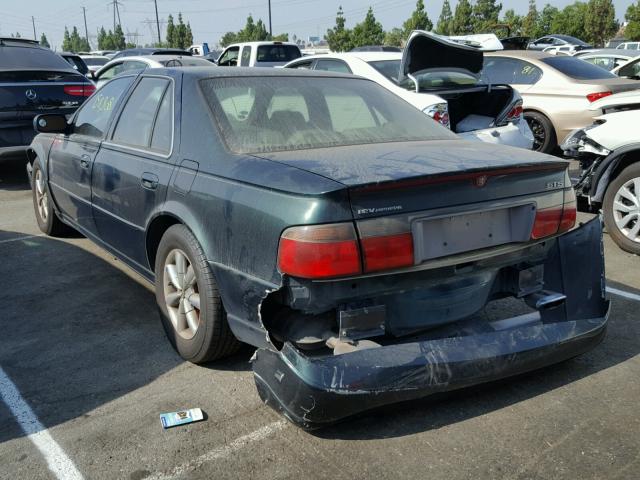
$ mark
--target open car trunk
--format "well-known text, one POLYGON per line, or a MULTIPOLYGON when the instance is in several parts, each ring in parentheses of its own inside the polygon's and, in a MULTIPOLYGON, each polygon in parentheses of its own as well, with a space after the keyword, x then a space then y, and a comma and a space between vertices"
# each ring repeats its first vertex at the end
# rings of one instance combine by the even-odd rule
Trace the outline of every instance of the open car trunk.
POLYGON ((411 81, 415 85, 416 91, 434 93, 446 100, 448 104, 451 129, 457 133, 462 133, 489 128, 506 124, 507 115, 513 107, 516 99, 515 91, 509 85, 485 85, 480 83, 480 74, 483 67, 482 43, 473 42, 474 36, 456 37, 456 41, 424 31, 414 31, 407 42, 400 65, 399 82, 404 83, 411 81))

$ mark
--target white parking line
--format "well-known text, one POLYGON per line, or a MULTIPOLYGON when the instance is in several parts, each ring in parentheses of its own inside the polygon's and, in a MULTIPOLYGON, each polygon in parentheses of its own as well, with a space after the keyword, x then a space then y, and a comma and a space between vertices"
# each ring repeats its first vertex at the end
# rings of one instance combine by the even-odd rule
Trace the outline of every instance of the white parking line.
POLYGON ((224 446, 212 450, 198 457, 194 460, 181 465, 175 468, 166 474, 160 473, 145 478, 145 480, 170 480, 195 470, 206 463, 217 459, 224 458, 252 443, 259 441, 283 429, 287 424, 287 420, 281 420, 264 426, 255 431, 236 439, 224 446))
POLYGON ((18 241, 27 239, 32 238, 41 237, 45 235, 43 234, 39 234, 35 235, 27 235, 8 239, 0 240, 0 244, 5 243, 18 241))
POLYGON ((11 411, 27 437, 38 449, 44 456, 50 470, 59 480, 83 480, 82 476, 73 463, 40 422, 32 410, 20 394, 16 387, 0 366, 0 396, 11 411))
POLYGON ((638 301, 640 301, 640 295, 628 292, 611 287, 606 287, 606 291, 615 295, 617 295, 626 298, 638 301))

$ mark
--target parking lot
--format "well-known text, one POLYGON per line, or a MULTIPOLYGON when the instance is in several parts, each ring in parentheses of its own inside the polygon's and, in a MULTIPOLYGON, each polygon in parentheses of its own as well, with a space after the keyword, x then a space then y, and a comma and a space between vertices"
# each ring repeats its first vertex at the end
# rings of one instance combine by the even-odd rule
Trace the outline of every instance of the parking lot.
POLYGON ((20 393, 9 404, 0 402, 0 478, 55 479, 50 467, 54 463, 72 479, 75 472, 90 479, 247 478, 415 478, 572 479, 579 478, 636 479, 640 468, 640 354, 640 258, 624 253, 605 236, 607 275, 613 294, 608 336, 600 347, 573 360, 513 379, 377 411, 329 428, 309 433, 296 428, 259 401, 249 362, 253 351, 248 347, 230 359, 200 367, 185 362, 170 348, 160 325, 151 286, 116 260, 84 238, 55 239, 41 236, 34 218, 31 194, 22 165, 0 165, 0 276, 1 328, 0 369, 20 393), (158 414, 198 406, 207 414, 204 422, 163 431, 158 414), (17 419, 12 411, 27 402, 34 415, 17 419), (27 438, 20 423, 33 425, 33 435, 27 438))

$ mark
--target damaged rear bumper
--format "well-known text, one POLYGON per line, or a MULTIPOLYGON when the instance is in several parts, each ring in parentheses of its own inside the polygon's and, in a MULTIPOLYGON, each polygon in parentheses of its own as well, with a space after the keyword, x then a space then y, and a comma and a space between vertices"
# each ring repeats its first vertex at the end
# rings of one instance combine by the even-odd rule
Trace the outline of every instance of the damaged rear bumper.
POLYGON ((566 302, 558 308, 540 312, 536 322, 521 322, 516 318, 495 322, 494 327, 475 332, 436 338, 428 332, 415 341, 389 344, 380 347, 337 355, 316 356, 305 354, 287 342, 281 350, 258 349, 253 365, 256 384, 261 398, 296 424, 305 428, 316 428, 369 409, 512 376, 565 360, 590 350, 604 338, 610 304, 604 295, 604 271, 600 220, 596 218, 569 233, 555 239, 544 264, 546 288, 566 295, 566 302))

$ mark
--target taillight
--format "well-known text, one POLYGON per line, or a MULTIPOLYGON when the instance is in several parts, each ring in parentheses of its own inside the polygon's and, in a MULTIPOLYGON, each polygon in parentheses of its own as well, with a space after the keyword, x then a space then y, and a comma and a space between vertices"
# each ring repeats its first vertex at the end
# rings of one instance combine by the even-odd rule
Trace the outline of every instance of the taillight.
POLYGON ((517 123, 522 119, 523 111, 523 107, 522 102, 521 100, 517 102, 509 112, 506 117, 506 121, 509 122, 517 123))
POLYGON ((437 104, 431 105, 422 110, 423 112, 433 118, 437 122, 448 128, 450 127, 450 119, 448 111, 448 103, 439 103, 437 104))
POLYGON ((285 230, 281 237, 278 254, 278 264, 280 272, 298 277, 312 279, 329 278, 360 274, 362 270, 361 266, 360 253, 357 237, 352 223, 293 227, 285 230))
POLYGON ((96 89, 94 85, 88 85, 66 85, 63 89, 65 94, 73 96, 82 96, 87 97, 94 93, 96 89))
POLYGON ((600 92, 587 94, 586 98, 587 98, 590 103, 592 103, 602 98, 612 95, 612 91, 603 91, 605 92, 600 92))
POLYGON ((370 272, 410 266, 414 263, 413 237, 410 232, 394 235, 365 238, 361 239, 364 261, 364 271, 370 272))
POLYGON ((533 228, 531 235, 531 239, 540 239, 552 235, 565 232, 571 230, 574 226, 576 222, 577 212, 577 206, 575 194, 572 188, 564 191, 564 201, 563 205, 537 210, 533 228))

